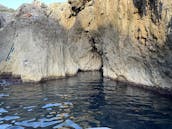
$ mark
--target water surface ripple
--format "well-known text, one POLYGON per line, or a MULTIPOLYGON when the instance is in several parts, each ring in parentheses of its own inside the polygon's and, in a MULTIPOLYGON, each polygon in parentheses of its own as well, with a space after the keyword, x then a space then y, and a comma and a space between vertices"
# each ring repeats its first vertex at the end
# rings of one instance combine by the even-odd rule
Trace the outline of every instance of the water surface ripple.
POLYGON ((0 86, 0 129, 21 129, 44 128, 48 129, 57 128, 82 129, 97 127, 108 127, 112 129, 172 129, 172 100, 168 98, 162 96, 139 88, 128 86, 125 84, 121 84, 107 79, 103 79, 99 72, 88 72, 84 73, 79 73, 77 76, 64 79, 49 81, 43 83, 37 84, 28 84, 5 86, 0 86))

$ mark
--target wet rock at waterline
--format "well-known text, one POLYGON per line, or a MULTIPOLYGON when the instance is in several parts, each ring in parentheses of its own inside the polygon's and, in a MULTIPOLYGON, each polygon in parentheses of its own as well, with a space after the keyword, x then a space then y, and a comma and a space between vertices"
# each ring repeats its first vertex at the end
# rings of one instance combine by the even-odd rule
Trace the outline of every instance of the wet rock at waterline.
POLYGON ((172 78, 172 57, 171 55, 172 49, 171 45, 172 41, 172 11, 171 7, 172 1, 156 0, 157 1, 144 0, 140 1, 134 0, 129 1, 127 0, 71 0, 67 3, 55 3, 48 6, 37 1, 30 4, 24 4, 16 11, 14 19, 5 26, 2 26, 0 32, 0 74, 10 73, 14 76, 21 76, 21 79, 25 81, 39 81, 42 79, 63 77, 76 74, 78 70, 87 71, 98 70, 102 69, 104 76, 111 78, 149 86, 155 86, 165 88, 171 88, 172 78))

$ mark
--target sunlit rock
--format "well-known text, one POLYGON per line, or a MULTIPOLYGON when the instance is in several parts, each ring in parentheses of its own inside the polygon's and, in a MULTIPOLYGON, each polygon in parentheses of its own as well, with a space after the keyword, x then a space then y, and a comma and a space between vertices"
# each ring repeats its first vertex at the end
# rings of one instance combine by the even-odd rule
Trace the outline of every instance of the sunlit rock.
POLYGON ((17 11, 13 21, 7 23, 5 28, 4 25, 4 18, 0 17, 1 22, 3 27, 0 31, 0 74, 10 73, 14 76, 21 76, 22 81, 39 81, 43 79, 64 77, 70 75, 75 75, 79 70, 84 71, 90 71, 102 69, 104 77, 150 86, 153 86, 165 88, 171 88, 172 79, 172 58, 171 53, 172 49, 171 45, 172 39, 171 37, 172 33, 172 1, 168 0, 154 0, 156 1, 144 0, 141 1, 135 0, 69 0, 68 3, 55 3, 48 5, 46 5, 36 1, 31 4, 23 4, 17 11))

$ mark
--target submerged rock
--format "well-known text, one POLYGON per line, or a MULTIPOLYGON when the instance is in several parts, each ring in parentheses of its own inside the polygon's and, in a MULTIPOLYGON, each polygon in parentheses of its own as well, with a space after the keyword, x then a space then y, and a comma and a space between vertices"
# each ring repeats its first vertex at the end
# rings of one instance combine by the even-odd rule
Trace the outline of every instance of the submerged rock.
POLYGON ((150 86, 154 86, 171 89, 172 77, 172 57, 171 55, 172 49, 171 45, 172 41, 172 8, 171 10, 172 1, 156 0, 157 1, 145 0, 131 0, 133 1, 125 0, 69 0, 69 3, 55 3, 48 6, 38 2, 34 2, 31 4, 24 4, 17 10, 14 21, 8 23, 0 32, 0 74, 11 73, 15 76, 20 75, 23 81, 39 81, 42 79, 63 77, 76 74, 80 70, 85 71, 102 69, 104 76, 109 78, 132 82, 139 84, 150 86))

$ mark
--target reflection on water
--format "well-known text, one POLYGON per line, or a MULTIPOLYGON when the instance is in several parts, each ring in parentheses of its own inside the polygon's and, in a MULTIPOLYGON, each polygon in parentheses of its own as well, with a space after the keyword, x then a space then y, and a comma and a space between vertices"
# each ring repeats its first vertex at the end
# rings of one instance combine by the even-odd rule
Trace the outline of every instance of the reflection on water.
POLYGON ((131 87, 124 84, 121 84, 102 78, 100 72, 87 72, 85 73, 80 73, 76 76, 65 79, 61 79, 52 81, 48 81, 44 83, 40 84, 26 84, 20 85, 6 86, 0 87, 0 129, 18 129, 43 128, 52 129, 61 128, 65 127, 71 129, 82 129, 94 127, 108 127, 114 129, 172 129, 172 100, 164 97, 135 87, 131 87))

